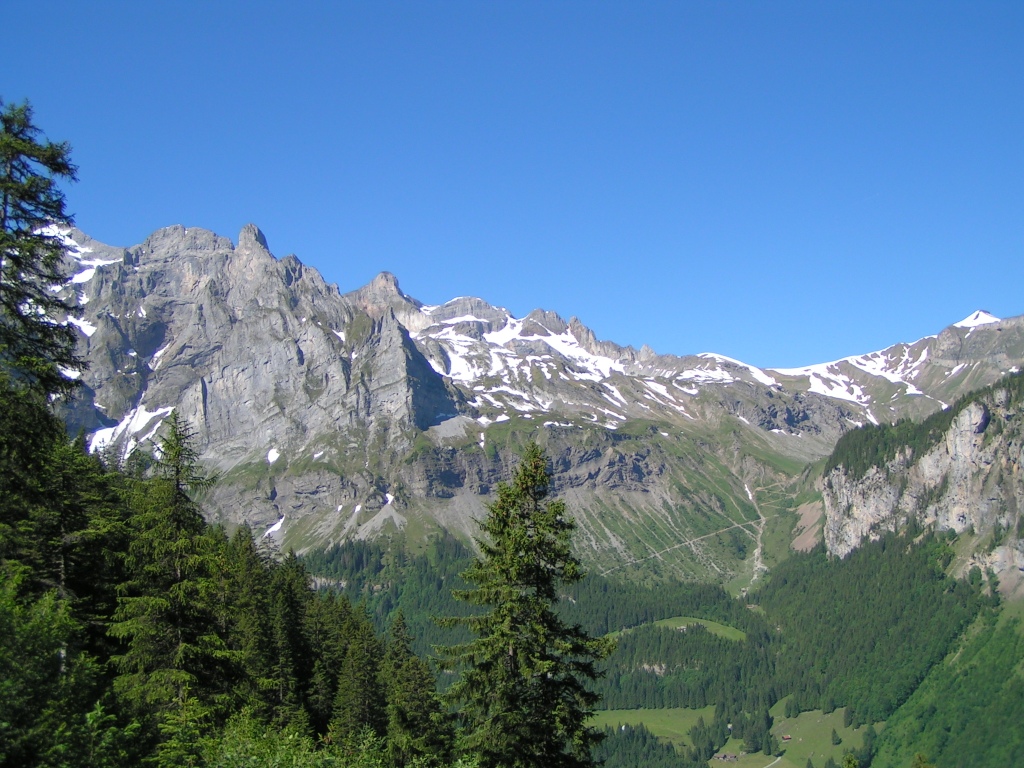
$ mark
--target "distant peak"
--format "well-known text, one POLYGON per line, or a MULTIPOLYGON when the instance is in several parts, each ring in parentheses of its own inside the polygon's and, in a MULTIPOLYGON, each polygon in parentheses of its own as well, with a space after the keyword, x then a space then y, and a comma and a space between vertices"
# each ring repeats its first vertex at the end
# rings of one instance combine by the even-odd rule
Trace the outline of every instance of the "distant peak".
POLYGON ((972 328, 982 325, 1000 322, 1000 318, 996 317, 984 310, 977 310, 970 315, 959 322, 955 323, 953 327, 964 328, 972 328))
POLYGON ((387 293, 402 296, 397 277, 393 274, 384 270, 376 276, 370 283, 370 289, 376 293, 387 293))
POLYGON ((267 241, 261 230, 254 224, 248 223, 241 230, 238 241, 239 248, 252 248, 258 246, 265 250, 269 251, 267 241))

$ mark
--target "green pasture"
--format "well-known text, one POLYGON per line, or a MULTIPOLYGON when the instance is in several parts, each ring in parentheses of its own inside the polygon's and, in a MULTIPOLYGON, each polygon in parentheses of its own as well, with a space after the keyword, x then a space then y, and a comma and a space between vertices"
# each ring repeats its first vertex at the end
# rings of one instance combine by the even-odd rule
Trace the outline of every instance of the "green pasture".
POLYGON ((715 706, 700 709, 673 708, 661 709, 629 709, 596 711, 589 724, 598 728, 643 724, 653 735, 670 742, 677 748, 690 746, 689 731, 702 716, 707 724, 714 719, 715 706))
MULTIPOLYGON (((805 712, 795 718, 783 718, 784 700, 771 709, 774 720, 772 732, 779 740, 783 755, 779 758, 758 753, 744 756, 733 762, 710 760, 708 765, 712 768, 719 765, 742 768, 806 768, 808 758, 819 768, 831 757, 840 765, 844 753, 862 746, 865 728, 843 727, 843 713, 841 709, 826 715, 820 710, 805 712), (840 745, 832 745, 831 738, 833 728, 841 738, 840 745), (783 736, 790 736, 789 741, 783 741, 783 736)), ((714 718, 714 706, 701 709, 688 709, 682 708, 656 709, 605 710, 596 712, 590 722, 592 726, 599 728, 642 724, 654 735, 671 743, 678 749, 689 745, 689 731, 702 716, 708 724, 714 718)), ((743 741, 733 739, 719 752, 739 755, 743 750, 743 741)), ((874 728, 880 732, 884 724, 879 722, 874 728)))
MULTIPOLYGON (((770 710, 774 720, 772 732, 779 740, 783 755, 779 758, 758 753, 744 756, 735 762, 709 760, 709 766, 734 766, 738 768, 765 768, 770 765, 774 768, 806 768, 808 758, 819 768, 831 757, 840 765, 845 752, 861 747, 866 726, 857 729, 843 726, 843 711, 839 709, 827 715, 820 710, 805 712, 794 718, 783 718, 785 699, 770 710), (833 745, 830 738, 834 728, 842 740, 839 745, 833 745), (782 741, 785 735, 791 736, 790 740, 782 741)), ((737 754, 743 750, 743 740, 732 740, 719 752, 737 754)), ((875 724, 876 731, 881 731, 883 724, 875 724)))
POLYGON ((746 634, 742 631, 728 625, 701 618, 680 616, 665 619, 654 622, 655 626, 661 626, 675 629, 679 629, 696 624, 702 625, 710 632, 729 640, 742 641, 746 639, 746 634))

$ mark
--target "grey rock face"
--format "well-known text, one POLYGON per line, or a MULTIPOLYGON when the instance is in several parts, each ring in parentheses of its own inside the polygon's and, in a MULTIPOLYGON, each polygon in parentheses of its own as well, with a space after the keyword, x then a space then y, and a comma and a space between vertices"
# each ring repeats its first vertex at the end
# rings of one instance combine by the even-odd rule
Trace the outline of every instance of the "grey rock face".
POLYGON ((991 396, 961 408, 940 442, 918 457, 908 447, 883 467, 870 469, 862 479, 851 479, 840 466, 823 478, 826 544, 830 552, 844 557, 866 537, 876 537, 882 532, 899 530, 910 521, 960 533, 971 529, 982 539, 997 529, 1007 533, 1007 542, 997 555, 1002 568, 1024 566, 1024 545, 1015 535, 1024 505, 1024 431, 1021 412, 1011 406, 1007 390, 997 389, 991 396))
POLYGON ((79 302, 82 351, 89 362, 80 399, 65 407, 70 429, 90 432, 93 447, 120 455, 152 444, 172 407, 195 427, 203 459, 222 479, 204 504, 214 518, 263 530, 285 518, 273 536, 302 550, 346 538, 379 536, 407 529, 420 536, 439 527, 470 534, 497 482, 508 476, 523 441, 535 438, 547 447, 554 463, 556 488, 569 500, 581 524, 582 549, 609 568, 652 562, 677 575, 718 577, 747 567, 715 533, 735 529, 753 538, 759 488, 780 488, 796 481, 792 468, 828 454, 841 433, 887 408, 936 408, 964 382, 982 381, 1024 358, 1020 320, 942 332, 938 338, 810 371, 768 372, 716 355, 670 356, 598 340, 579 320, 539 309, 520 319, 479 299, 464 297, 430 308, 403 293, 395 276, 383 272, 368 285, 344 295, 294 256, 276 259, 258 227, 246 225, 237 244, 204 230, 176 226, 161 230, 127 250, 104 246, 75 230, 67 232, 73 291, 79 302), (849 391, 828 390, 842 375, 849 391))

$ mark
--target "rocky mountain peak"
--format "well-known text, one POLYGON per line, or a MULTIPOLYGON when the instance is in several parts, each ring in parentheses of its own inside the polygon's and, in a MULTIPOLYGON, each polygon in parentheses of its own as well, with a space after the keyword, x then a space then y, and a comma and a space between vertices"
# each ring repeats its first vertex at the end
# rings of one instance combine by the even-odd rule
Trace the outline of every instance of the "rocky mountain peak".
POLYGON ((392 272, 382 271, 371 282, 368 286, 368 292, 382 296, 394 296, 405 297, 400 289, 397 277, 392 272))
POLYGON ((420 309, 423 305, 418 301, 404 294, 401 290, 396 275, 386 271, 378 274, 370 283, 345 296, 363 311, 374 317, 380 318, 389 311, 393 312, 398 320, 407 328, 419 327, 423 324, 420 309))
POLYGON ((269 253, 269 247, 264 234, 254 223, 249 223, 244 226, 240 232, 238 240, 238 250, 251 250, 260 249, 269 253))

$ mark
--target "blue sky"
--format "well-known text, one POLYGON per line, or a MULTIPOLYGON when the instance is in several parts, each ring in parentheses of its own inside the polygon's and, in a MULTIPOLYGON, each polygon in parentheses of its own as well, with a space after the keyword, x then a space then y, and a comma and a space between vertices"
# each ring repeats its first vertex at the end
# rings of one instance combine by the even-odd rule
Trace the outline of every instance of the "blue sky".
POLYGON ((601 337, 677 355, 711 350, 762 366, 795 366, 860 353, 930 334, 982 307, 1003 318, 1024 313, 1024 3, 1018 2, 281 2, 34 2, 5 7, 0 94, 8 102, 28 98, 49 138, 71 141, 81 180, 67 191, 79 227, 103 242, 127 246, 170 224, 204 227, 235 239, 246 221, 258 223, 278 257, 293 252, 345 291, 359 287, 383 269, 397 274, 404 291, 430 304, 475 294, 520 316, 536 306, 579 317, 601 337))

